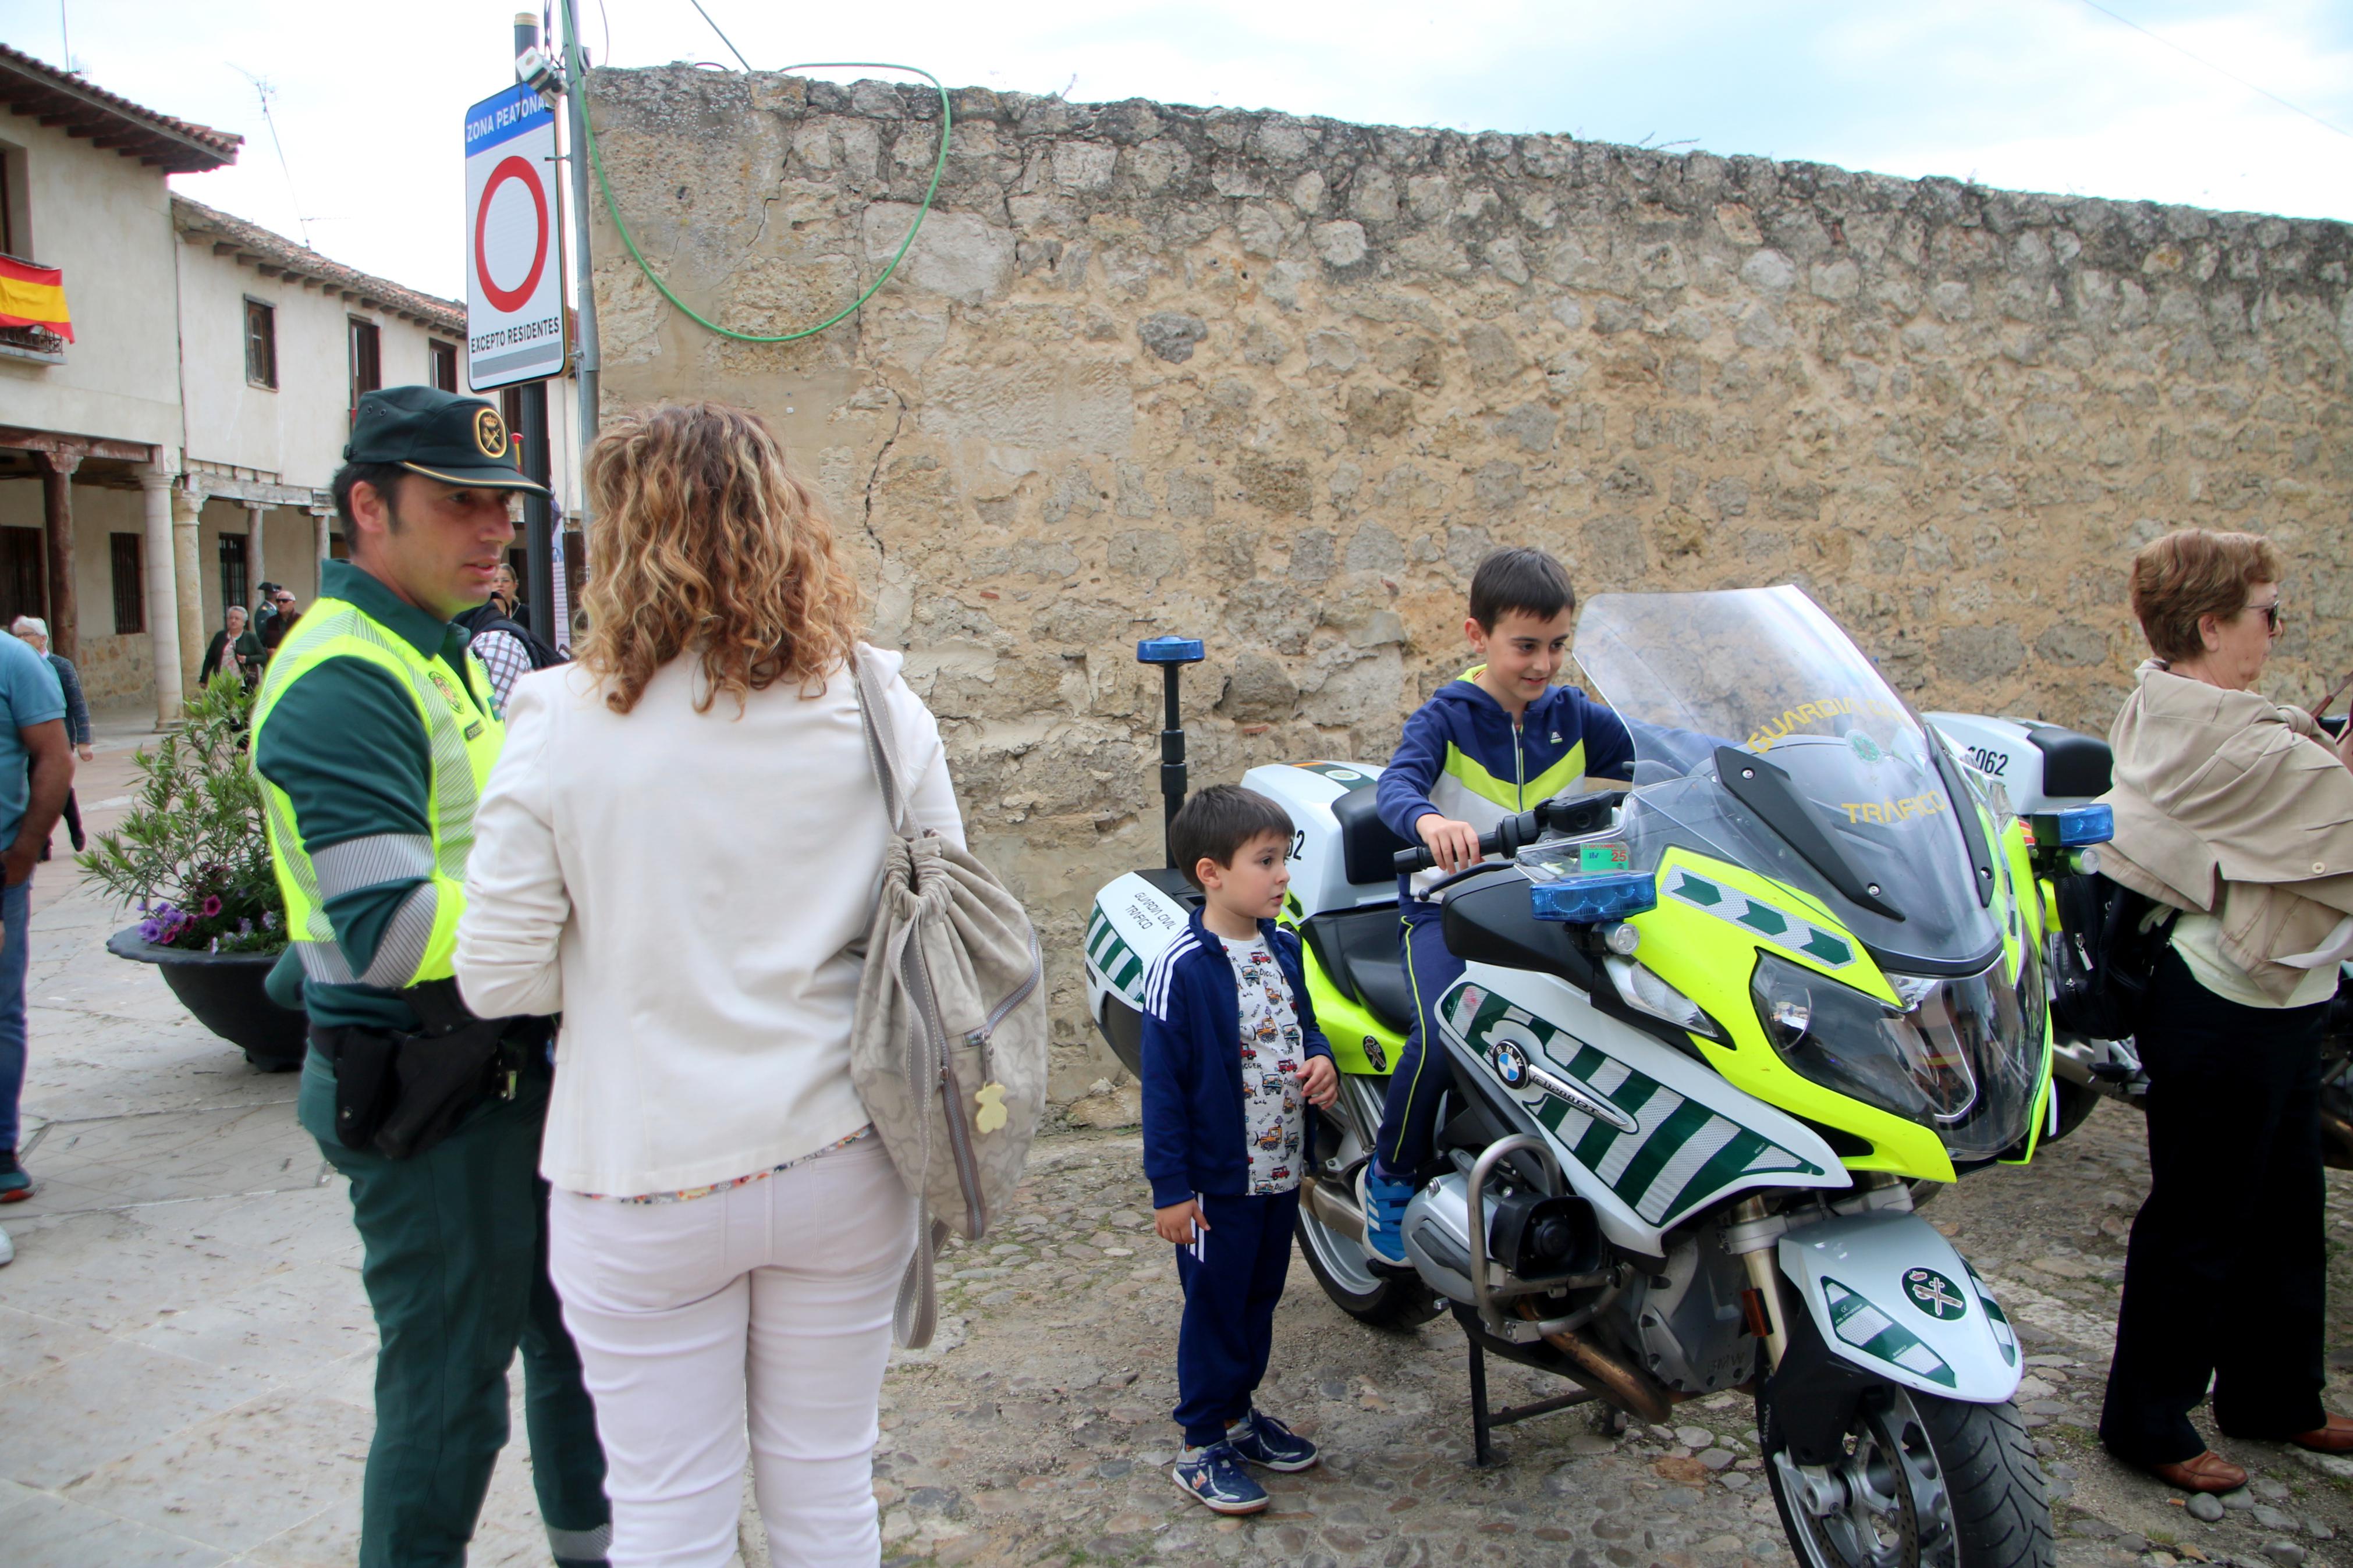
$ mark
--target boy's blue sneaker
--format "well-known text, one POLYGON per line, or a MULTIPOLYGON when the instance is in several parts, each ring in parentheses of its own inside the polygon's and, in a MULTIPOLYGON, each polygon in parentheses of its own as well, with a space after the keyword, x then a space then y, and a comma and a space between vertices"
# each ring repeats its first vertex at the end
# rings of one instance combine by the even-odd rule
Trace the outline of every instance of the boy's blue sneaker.
POLYGON ((18 1162, 14 1151, 0 1151, 0 1204, 26 1200, 35 1194, 37 1186, 18 1162))
POLYGON ((1415 1190, 1411 1182, 1400 1181, 1379 1171, 1377 1160, 1367 1160, 1359 1175, 1359 1194, 1366 1225, 1366 1245, 1377 1259, 1403 1268, 1408 1262, 1402 1242, 1402 1224, 1406 1207, 1415 1190))
POLYGON ((1182 1450, 1171 1473, 1180 1487, 1214 1511, 1225 1515, 1243 1515, 1265 1510, 1271 1501, 1268 1492, 1246 1471, 1231 1441, 1221 1441, 1201 1447, 1182 1450))
POLYGON ((1280 1472, 1296 1472, 1314 1467, 1319 1460, 1318 1449, 1313 1442, 1293 1433, 1282 1422, 1253 1408, 1241 1422, 1228 1429, 1227 1443, 1241 1459, 1280 1472))

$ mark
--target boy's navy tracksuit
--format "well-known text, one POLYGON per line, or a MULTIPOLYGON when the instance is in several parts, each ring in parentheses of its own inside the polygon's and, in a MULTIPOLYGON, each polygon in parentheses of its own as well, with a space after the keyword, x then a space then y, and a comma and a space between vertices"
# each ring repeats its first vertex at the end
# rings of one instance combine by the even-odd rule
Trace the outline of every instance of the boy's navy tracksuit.
MULTIPOLYGON (((1574 688, 1555 687, 1530 705, 1518 723, 1476 679, 1483 665, 1444 685, 1407 721, 1399 747, 1377 783, 1377 808, 1383 821, 1410 845, 1421 843, 1414 825, 1429 813, 1468 823, 1483 834, 1504 819, 1574 788, 1583 777, 1630 779, 1635 752, 1625 722, 1574 688)), ((1443 944, 1440 903, 1415 896, 1444 876, 1432 870, 1401 882, 1401 950, 1415 999, 1416 1018, 1391 1078, 1377 1146, 1379 1167, 1408 1183, 1431 1154, 1437 1105, 1452 1079, 1446 1053, 1432 1047, 1435 1005, 1465 967, 1443 944)))
MULTIPOLYGON (((1141 1048, 1144 1162, 1155 1209, 1198 1198, 1208 1226, 1197 1245, 1177 1248, 1179 1273, 1186 1298, 1178 1346, 1179 1402, 1173 1414, 1190 1447, 1221 1442, 1229 1424, 1248 1415, 1269 1359, 1273 1312, 1287 1276, 1299 1192, 1252 1195, 1244 1128, 1240 1025, 1237 980, 1222 942, 1194 911, 1187 928, 1146 972, 1141 1048)), ((1259 926, 1283 974, 1309 1058, 1332 1055, 1314 1019, 1297 936, 1265 920, 1259 926)), ((1314 1110, 1306 1110, 1302 1162, 1314 1148, 1314 1110)))

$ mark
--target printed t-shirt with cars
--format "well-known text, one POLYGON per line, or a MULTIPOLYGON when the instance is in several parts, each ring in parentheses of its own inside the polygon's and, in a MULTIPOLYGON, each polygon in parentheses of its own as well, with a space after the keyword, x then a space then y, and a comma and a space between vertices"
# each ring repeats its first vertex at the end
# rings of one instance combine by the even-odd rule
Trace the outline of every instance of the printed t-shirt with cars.
POLYGON ((1234 972, 1240 1020, 1244 1123, 1249 1162, 1249 1192, 1254 1195, 1287 1193, 1298 1187, 1303 1136, 1304 1103, 1301 1086, 1305 1058, 1303 1034, 1280 964, 1261 934, 1243 942, 1220 938, 1234 972))

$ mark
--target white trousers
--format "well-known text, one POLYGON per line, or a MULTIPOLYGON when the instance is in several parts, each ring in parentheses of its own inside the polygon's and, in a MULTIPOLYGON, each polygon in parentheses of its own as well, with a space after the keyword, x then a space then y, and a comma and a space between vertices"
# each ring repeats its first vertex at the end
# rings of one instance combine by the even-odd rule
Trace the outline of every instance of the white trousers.
POLYGON ((681 1203, 634 1205, 556 1191, 551 1207, 550 1267, 596 1406, 614 1512, 613 1568, 723 1568, 736 1549, 747 1441, 774 1568, 872 1568, 881 1559, 871 1464, 897 1284, 913 1247, 914 1205, 879 1140, 873 1137, 759 1181, 681 1203))

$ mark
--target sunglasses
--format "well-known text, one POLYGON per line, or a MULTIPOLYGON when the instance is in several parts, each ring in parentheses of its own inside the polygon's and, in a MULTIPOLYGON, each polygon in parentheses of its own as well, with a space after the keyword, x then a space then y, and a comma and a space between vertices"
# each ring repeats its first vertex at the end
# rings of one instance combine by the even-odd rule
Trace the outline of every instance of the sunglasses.
POLYGON ((2247 607, 2264 616, 2268 635, 2273 637, 2280 636, 2283 602, 2280 596, 2275 596, 2274 600, 2263 605, 2252 605, 2247 607))

